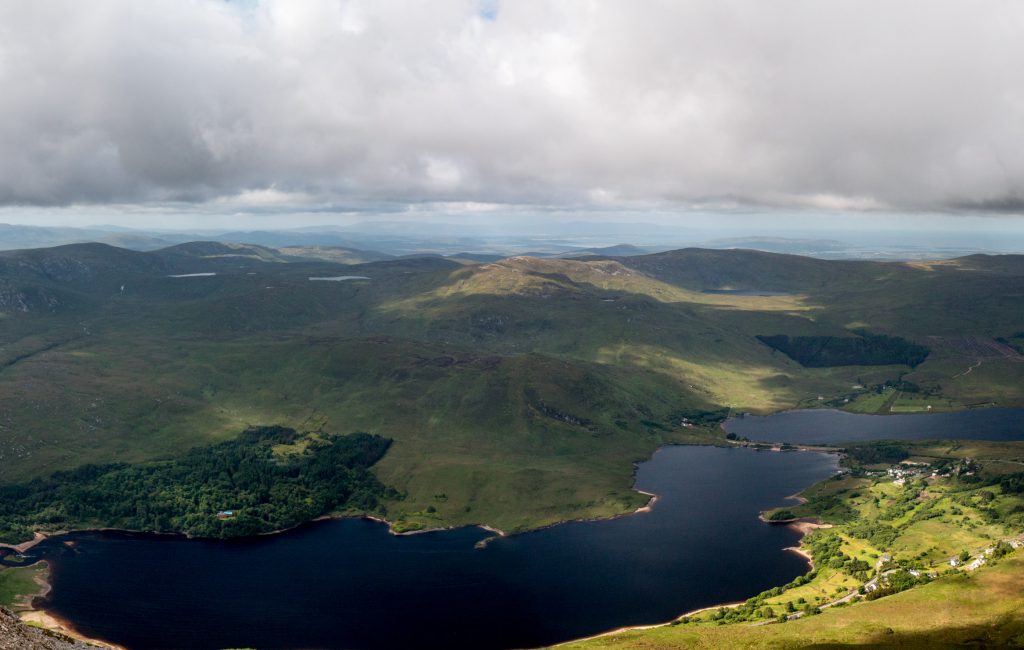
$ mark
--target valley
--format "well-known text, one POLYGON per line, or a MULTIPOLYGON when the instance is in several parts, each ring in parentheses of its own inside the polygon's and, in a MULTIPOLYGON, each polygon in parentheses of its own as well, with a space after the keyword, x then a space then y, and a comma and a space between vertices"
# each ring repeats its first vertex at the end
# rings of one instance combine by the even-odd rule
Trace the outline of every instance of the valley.
POLYGON ((194 243, 143 253, 96 244, 0 253, 2 354, 0 380, 0 481, 20 482, 84 464, 171 459, 192 448, 230 439, 246 427, 273 424, 314 432, 366 431, 395 441, 374 471, 402 496, 384 504, 396 531, 477 523, 515 532, 570 519, 605 517, 633 510, 645 500, 630 489, 633 465, 667 442, 720 442, 718 423, 730 413, 757 413, 834 404, 861 411, 888 382, 951 411, 981 405, 1024 406, 1024 365, 998 340, 1018 333, 1024 256, 978 256, 931 263, 829 261, 752 251, 684 250, 633 257, 559 260, 518 257, 488 263, 461 263, 437 257, 416 257, 343 265, 257 246, 194 243), (758 335, 857 337, 853 329, 907 339, 929 350, 920 365, 851 365, 808 368, 757 340, 758 335), (986 362, 964 375, 972 348, 987 353, 986 362), (370 280, 310 283, 309 277, 360 276, 370 280), (779 294, 705 293, 755 289, 779 294), (976 342, 966 351, 954 339, 976 342))

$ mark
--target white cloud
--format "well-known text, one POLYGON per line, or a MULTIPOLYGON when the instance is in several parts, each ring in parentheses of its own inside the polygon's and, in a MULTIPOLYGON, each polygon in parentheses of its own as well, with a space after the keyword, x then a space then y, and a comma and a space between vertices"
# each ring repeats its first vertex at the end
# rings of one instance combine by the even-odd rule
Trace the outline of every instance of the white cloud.
POLYGON ((651 0, 643 3, 439 0, 427 3, 315 0, 231 4, 216 0, 96 0, 87 2, 0 1, 0 204, 228 203, 259 208, 292 205, 502 204, 564 207, 764 205, 840 209, 946 209, 1020 211, 1024 206, 1024 42, 1024 4, 1007 2, 913 1, 760 2, 651 0))

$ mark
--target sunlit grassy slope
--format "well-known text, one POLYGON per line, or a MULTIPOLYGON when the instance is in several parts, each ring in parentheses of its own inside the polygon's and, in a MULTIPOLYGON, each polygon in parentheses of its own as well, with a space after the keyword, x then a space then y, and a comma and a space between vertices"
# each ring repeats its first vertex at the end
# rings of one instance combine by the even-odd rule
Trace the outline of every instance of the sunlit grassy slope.
POLYGON ((23 479, 87 462, 168 457, 237 432, 243 425, 278 423, 303 429, 376 432, 396 440, 377 472, 407 497, 388 506, 399 528, 480 522, 515 530, 569 518, 612 515, 638 506, 643 499, 630 490, 632 466, 662 443, 714 435, 681 426, 685 414, 722 408, 760 412, 832 402, 867 408, 856 385, 870 386, 904 376, 953 409, 981 403, 1024 405, 1024 363, 1013 348, 994 341, 1024 330, 1024 257, 974 257, 932 264, 833 262, 747 251, 686 250, 639 257, 575 260, 517 258, 472 266, 438 258, 393 259, 349 266, 302 257, 309 252, 197 242, 146 254, 92 244, 0 254, 0 481, 23 479), (757 334, 848 335, 854 326, 910 338, 934 350, 919 367, 886 366, 807 369, 756 340, 757 334), (706 290, 771 291, 786 295, 710 294, 706 290), (371 279, 322 282, 309 277, 364 276, 371 279), (195 273, 217 273, 202 277, 167 277, 195 273))
POLYGON ((569 648, 612 648, 652 650, 674 648, 816 648, 847 646, 936 648, 945 647, 1018 647, 1024 643, 1024 559, 1018 554, 995 566, 981 568, 972 575, 956 574, 940 578, 928 584, 875 601, 826 610, 820 614, 780 624, 757 626, 742 624, 719 626, 682 625, 624 633, 560 647, 569 648))

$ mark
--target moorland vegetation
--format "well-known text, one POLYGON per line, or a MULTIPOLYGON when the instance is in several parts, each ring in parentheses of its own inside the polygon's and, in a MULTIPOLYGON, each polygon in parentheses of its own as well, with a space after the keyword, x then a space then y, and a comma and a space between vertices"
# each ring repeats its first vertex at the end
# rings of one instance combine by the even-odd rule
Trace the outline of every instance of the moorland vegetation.
POLYGON ((394 441, 372 472, 404 499, 383 499, 396 530, 478 522, 514 532, 569 519, 612 516, 637 508, 646 499, 631 489, 633 465, 667 442, 725 443, 717 425, 727 414, 824 405, 881 413, 1024 405, 1024 357, 1012 346, 1020 333, 1024 256, 975 256, 927 264, 833 261, 758 252, 688 249, 642 256, 551 259, 516 257, 484 264, 433 257, 398 258, 348 265, 331 262, 349 253, 199 242, 143 253, 93 243, 0 254, 0 484, 22 483, 83 466, 174 460, 192 449, 230 440, 250 426, 279 425, 302 431, 366 431, 394 441), (806 367, 757 338, 776 336, 896 343, 889 358, 852 359, 892 364, 806 367), (335 282, 310 282, 308 277, 369 277, 335 282), (927 347, 927 358, 909 353, 927 347))

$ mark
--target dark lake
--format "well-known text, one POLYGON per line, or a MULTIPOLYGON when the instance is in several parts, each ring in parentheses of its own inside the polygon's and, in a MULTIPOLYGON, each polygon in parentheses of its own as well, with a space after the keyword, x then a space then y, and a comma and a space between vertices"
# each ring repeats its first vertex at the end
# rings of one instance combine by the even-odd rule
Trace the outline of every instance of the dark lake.
POLYGON ((359 519, 317 522, 280 535, 232 541, 208 541, 123 533, 77 533, 48 540, 29 553, 53 559, 53 588, 46 609, 72 622, 81 633, 134 648, 407 648, 411 647, 488 648, 536 647, 625 626, 663 622, 695 608, 744 599, 806 572, 804 559, 783 549, 798 543, 798 534, 786 527, 763 525, 756 517, 761 509, 785 504, 786 497, 834 473, 836 456, 813 453, 784 453, 705 447, 665 447, 638 468, 637 488, 661 495, 652 511, 601 522, 574 522, 494 541, 481 550, 473 546, 490 534, 476 527, 409 536, 391 536, 384 525, 359 519))
POLYGON ((944 413, 879 415, 857 414, 828 409, 790 411, 767 416, 746 416, 728 420, 725 425, 727 431, 752 440, 806 444, 834 444, 872 440, 970 439, 999 441, 1024 440, 1024 409, 993 408, 944 413))

